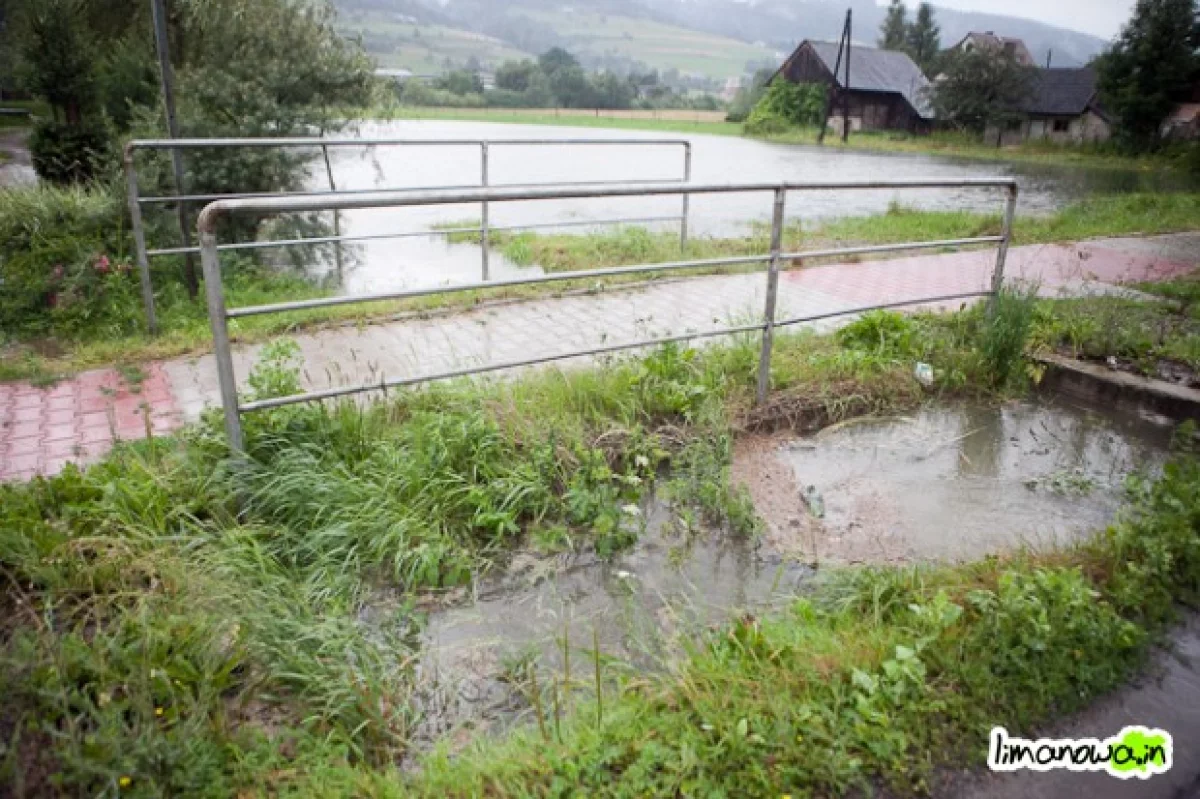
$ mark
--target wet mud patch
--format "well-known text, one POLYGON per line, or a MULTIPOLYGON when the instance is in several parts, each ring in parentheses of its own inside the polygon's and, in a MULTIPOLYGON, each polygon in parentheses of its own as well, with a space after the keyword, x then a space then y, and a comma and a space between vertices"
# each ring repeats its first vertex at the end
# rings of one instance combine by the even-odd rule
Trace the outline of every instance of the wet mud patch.
POLYGON ((412 701, 419 719, 411 739, 414 755, 445 739, 453 747, 467 743, 477 731, 499 732, 518 723, 536 723, 531 675, 535 670, 545 716, 551 716, 554 691, 565 701, 570 694, 593 695, 597 644, 606 681, 620 672, 662 672, 684 655, 683 643, 702 630, 742 614, 757 614, 793 599, 813 571, 773 549, 767 542, 737 537, 724 530, 690 527, 689 520, 666 503, 652 498, 630 520, 642 528, 635 547, 606 560, 590 550, 550 556, 519 553, 503 570, 479 580, 471 587, 410 608, 401 597, 381 597, 364 611, 362 621, 369 627, 389 627, 423 617, 412 701))
POLYGON ((1126 477, 1136 472, 1155 473, 1164 461, 1171 431, 1145 421, 1059 401, 926 408, 907 416, 858 418, 828 427, 812 435, 742 439, 735 453, 734 477, 746 487, 767 524, 769 541, 811 563, 888 564, 924 561, 965 561, 1019 548, 1044 549, 1073 542, 1106 526, 1124 502, 1126 477))

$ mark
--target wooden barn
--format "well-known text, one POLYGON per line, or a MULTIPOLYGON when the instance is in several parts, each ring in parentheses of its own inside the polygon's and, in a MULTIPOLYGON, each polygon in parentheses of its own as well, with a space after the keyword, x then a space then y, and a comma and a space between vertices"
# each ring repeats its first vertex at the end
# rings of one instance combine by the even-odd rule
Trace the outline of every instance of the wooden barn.
POLYGON ((844 60, 835 77, 839 44, 831 42, 805 40, 795 49, 771 80, 785 79, 795 83, 818 83, 832 87, 834 102, 828 125, 838 131, 842 129, 843 100, 847 100, 850 130, 895 130, 927 133, 933 121, 933 112, 928 97, 929 81, 906 53, 855 46, 851 48, 849 87, 844 86, 846 66, 844 60))

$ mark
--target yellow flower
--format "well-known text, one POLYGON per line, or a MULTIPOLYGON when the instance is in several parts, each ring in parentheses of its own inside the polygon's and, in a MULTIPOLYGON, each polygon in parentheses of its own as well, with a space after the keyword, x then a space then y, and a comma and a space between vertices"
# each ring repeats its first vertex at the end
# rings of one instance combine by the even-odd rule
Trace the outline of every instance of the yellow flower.
POLYGON ((129 787, 132 783, 132 779, 128 776, 121 776, 118 781, 121 788, 125 788, 129 787))
POLYGON ((164 713, 164 709, 161 707, 156 707, 155 709, 155 713, 156 717, 161 717, 164 713))

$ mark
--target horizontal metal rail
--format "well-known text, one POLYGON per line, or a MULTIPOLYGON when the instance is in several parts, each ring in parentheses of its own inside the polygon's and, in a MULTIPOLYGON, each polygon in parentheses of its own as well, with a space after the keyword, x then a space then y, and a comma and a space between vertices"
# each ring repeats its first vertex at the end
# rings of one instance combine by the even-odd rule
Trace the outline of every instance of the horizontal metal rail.
MULTIPOLYGON (((322 245, 365 241, 467 234, 481 234, 483 227, 458 227, 454 228, 438 228, 420 231, 390 232, 386 233, 313 237, 293 239, 259 241, 217 245, 220 252, 322 245)), ((537 223, 519 225, 491 226, 490 231, 512 231, 625 224, 643 224, 680 221, 681 216, 658 216, 650 217, 614 218, 595 220, 537 223)), ((149 256, 177 255, 200 252, 200 246, 147 250, 149 256)))
POLYGON ((170 150, 175 149, 263 148, 371 147, 378 146, 478 146, 485 142, 495 145, 533 146, 630 145, 680 146, 691 145, 686 138, 644 138, 628 137, 616 138, 594 137, 546 138, 507 138, 499 139, 477 138, 418 139, 402 137, 327 138, 313 137, 250 137, 209 139, 202 138, 156 139, 143 139, 131 141, 126 147, 127 152, 140 149, 170 150))
POLYGON ((203 266, 227 433, 232 450, 243 450, 241 413, 465 376, 694 339, 758 331, 762 334, 757 397, 762 402, 768 388, 774 328, 857 314, 876 309, 913 306, 990 296, 994 297, 1001 285, 1017 197, 1017 185, 1010 177, 985 179, 779 183, 707 184, 666 187, 654 184, 605 188, 572 186, 531 189, 489 188, 465 191, 383 192, 367 197, 333 196, 320 205, 313 198, 289 197, 219 200, 205 207, 198 219, 203 266), (224 302, 215 226, 222 214, 259 214, 307 211, 559 199, 602 196, 606 197, 740 193, 769 192, 774 196, 770 252, 765 254, 675 261, 388 292, 352 297, 338 297, 227 309, 224 302), (228 334, 229 319, 358 303, 593 278, 761 263, 767 263, 766 308, 762 322, 545 355, 517 361, 473 366, 426 375, 388 380, 243 403, 238 398, 228 334), (1000 235, 788 252, 783 248, 785 198, 790 191, 806 191, 947 188, 1004 188, 1008 194, 1000 235), (776 310, 779 274, 785 262, 864 254, 980 245, 999 244, 990 289, 903 299, 778 320, 776 310))
MULTIPOLYGON (((171 195, 143 197, 138 200, 143 204, 163 204, 212 202, 224 199, 248 199, 268 197, 322 197, 342 195, 369 194, 396 191, 426 191, 432 188, 438 190, 462 190, 474 188, 482 188, 484 184, 465 184, 458 186, 419 187, 407 187, 388 189, 361 189, 330 191, 311 191, 263 193, 180 195, 171 195)), ((628 180, 596 180, 592 181, 571 181, 570 186, 595 186, 628 185, 632 182, 628 180)), ((520 183, 490 184, 494 188, 534 188, 561 185, 561 183, 520 183)), ((685 182, 680 178, 663 178, 653 182, 667 184, 679 184, 685 182)))
MULTIPOLYGON (((474 138, 452 139, 419 139, 396 137, 321 138, 315 137, 265 137, 259 138, 134 140, 126 145, 124 154, 127 188, 142 293, 148 329, 153 334, 157 333, 157 320, 149 264, 149 258, 179 254, 188 259, 199 250, 192 246, 187 220, 187 206, 229 198, 250 199, 279 196, 299 196, 318 198, 333 195, 372 194, 378 190, 337 190, 329 155, 329 148, 420 147, 472 147, 480 150, 480 187, 490 186, 489 154, 494 147, 621 146, 679 147, 683 150, 683 173, 681 178, 663 178, 656 182, 682 184, 691 180, 692 156, 690 140, 680 138, 589 137, 488 139, 474 138), (186 194, 180 170, 176 170, 176 195, 141 197, 134 158, 137 150, 165 150, 177 154, 183 150, 205 150, 230 148, 287 148, 319 150, 323 155, 331 191, 312 192, 213 194, 186 194), (142 216, 143 205, 175 206, 179 218, 181 246, 148 250, 142 216)), ((405 238, 410 235, 343 237, 338 210, 332 208, 334 215, 334 236, 309 240, 293 239, 270 242, 245 242, 236 249, 255 250, 275 246, 284 247, 307 246, 384 238, 405 238)), ((488 202, 481 202, 481 270, 484 281, 489 279, 489 240, 490 223, 488 202)), ((685 248, 688 235, 689 196, 684 194, 679 219, 681 250, 685 248)), ((633 181, 607 180, 576 182, 576 186, 606 186, 627 184, 633 181)), ((539 188, 556 183, 502 184, 507 188, 539 188)), ((336 252, 339 275, 342 268, 342 253, 339 245, 336 252)), ((455 190, 472 186, 438 188, 455 190)))
MULTIPOLYGON (((410 386, 419 384, 538 365, 581 357, 588 357, 693 340, 760 331, 765 328, 765 323, 707 330, 573 351, 568 353, 558 353, 526 359, 481 365, 414 377, 375 381, 357 386, 331 389, 239 404, 243 413, 340 398, 357 394, 410 386)), ((775 322, 775 326, 787 326, 858 314, 873 310, 898 308, 989 296, 989 290, 915 299, 844 309, 826 313, 793 318, 775 322)))
POLYGON ((609 354, 634 349, 712 337, 758 331, 765 327, 761 323, 703 331, 600 347, 566 353, 559 353, 527 359, 475 366, 417 377, 378 381, 359 386, 330 389, 298 395, 256 401, 240 404, 240 411, 247 412, 332 399, 363 393, 467 376, 543 364, 573 358, 609 354))
POLYGON ((464 204, 478 202, 497 202, 676 195, 680 194, 699 195, 742 193, 762 193, 774 191, 836 191, 954 188, 1009 188, 1017 185, 1012 178, 941 178, 929 180, 885 181, 712 183, 677 185, 664 185, 657 183, 634 183, 602 188, 568 185, 529 189, 495 188, 464 190, 385 191, 330 199, 294 197, 218 200, 208 205, 201 213, 198 227, 202 230, 222 213, 251 214, 311 212, 321 210, 355 210, 378 208, 464 204))
MULTIPOLYGON (((512 287, 533 284, 661 272, 666 272, 765 263, 771 260, 771 254, 764 254, 633 265, 537 275, 494 281, 456 284, 448 286, 436 286, 340 297, 332 297, 256 306, 246 306, 228 309, 228 318, 234 318, 332 307, 342 305, 416 298, 433 295, 512 287)), ((830 249, 780 252, 778 258, 788 261, 836 257, 995 243, 1003 239, 999 236, 969 238, 830 249)))
POLYGON ((771 255, 752 255, 638 265, 567 272, 561 272, 500 280, 426 287, 352 296, 332 297, 256 306, 246 306, 228 309, 228 318, 236 318, 332 307, 343 305, 416 298, 438 294, 450 294, 489 289, 498 289, 542 283, 548 283, 634 274, 675 271, 742 264, 762 263, 770 260, 771 255))

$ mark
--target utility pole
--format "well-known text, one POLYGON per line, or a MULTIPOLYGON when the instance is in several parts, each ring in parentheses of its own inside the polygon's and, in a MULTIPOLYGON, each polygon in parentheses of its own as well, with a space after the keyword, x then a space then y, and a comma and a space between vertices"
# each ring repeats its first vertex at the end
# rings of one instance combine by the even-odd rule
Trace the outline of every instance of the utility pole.
POLYGON ((1049 69, 1051 67, 1052 55, 1052 48, 1048 49, 1046 61, 1046 69, 1049 69))
MULTIPOLYGON (((161 85, 169 138, 180 139, 174 97, 173 72, 170 60, 166 11, 163 0, 151 0, 153 23, 156 48, 160 66, 161 85)), ((199 283, 192 254, 185 252, 184 277, 190 298, 198 297, 199 283)), ((182 243, 184 247, 192 247, 186 204, 180 200, 176 205, 182 243)), ((177 193, 181 196, 186 192, 180 151, 174 148, 170 150, 177 193)))
POLYGON ((843 126, 842 137, 843 143, 847 143, 850 125, 849 117, 850 77, 850 63, 852 44, 852 8, 847 9, 844 35, 846 48, 845 61, 845 73, 843 101, 843 126))
POLYGON ((818 144, 823 144, 830 115, 834 108, 839 73, 842 71, 843 55, 845 60, 844 80, 842 94, 843 129, 842 134, 843 142, 847 141, 848 136, 849 120, 848 113, 849 107, 851 26, 851 17, 852 11, 848 8, 846 20, 839 42, 837 55, 832 73, 833 79, 829 96, 825 105, 825 109, 820 129, 818 133, 818 144))

